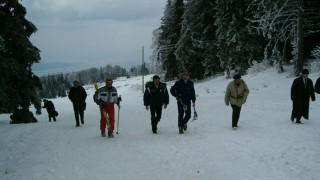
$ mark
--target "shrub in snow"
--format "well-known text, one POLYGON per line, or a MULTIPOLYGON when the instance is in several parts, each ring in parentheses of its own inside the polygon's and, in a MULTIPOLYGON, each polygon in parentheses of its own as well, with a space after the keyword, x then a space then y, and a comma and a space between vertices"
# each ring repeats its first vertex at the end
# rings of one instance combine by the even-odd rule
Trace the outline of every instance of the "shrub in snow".
POLYGON ((248 70, 248 74, 256 74, 267 69, 267 68, 271 66, 270 65, 269 61, 265 60, 259 63, 257 61, 253 61, 252 64, 253 64, 248 70))
POLYGON ((320 46, 316 46, 313 50, 312 49, 311 56, 315 58, 310 60, 308 61, 310 61, 308 69, 312 72, 319 72, 320 70, 320 46))

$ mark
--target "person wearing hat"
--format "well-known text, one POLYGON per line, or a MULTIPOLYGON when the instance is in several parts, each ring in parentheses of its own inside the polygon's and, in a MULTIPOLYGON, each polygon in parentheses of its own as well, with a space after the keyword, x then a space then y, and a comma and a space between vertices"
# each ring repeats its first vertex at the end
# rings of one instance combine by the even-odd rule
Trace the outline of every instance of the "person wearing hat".
POLYGON ((53 121, 56 122, 56 119, 57 113, 55 109, 54 104, 52 103, 53 102, 46 99, 45 99, 43 100, 44 104, 43 108, 46 108, 47 112, 48 112, 49 122, 51 122, 51 118, 53 118, 53 121))
POLYGON ((234 80, 229 83, 226 89, 225 98, 225 103, 228 107, 230 103, 233 111, 232 114, 232 128, 235 129, 238 127, 238 123, 240 115, 241 108, 244 103, 245 103, 249 93, 249 90, 247 85, 243 79, 242 81, 240 74, 235 74, 233 77, 234 80))
POLYGON ((306 119, 310 118, 309 117, 309 110, 310 96, 313 102, 314 100, 315 102, 315 95, 312 80, 308 78, 309 72, 307 69, 304 69, 301 76, 300 77, 295 79, 291 87, 291 99, 293 103, 293 107, 291 117, 291 121, 294 122, 295 117, 296 119, 296 123, 301 124, 301 117, 303 117, 306 119))
POLYGON ((172 95, 173 96, 177 99, 178 109, 178 123, 179 133, 182 134, 187 130, 187 124, 191 117, 191 101, 194 108, 196 99, 194 85, 193 81, 190 80, 190 77, 188 72, 184 72, 181 79, 175 82, 175 84, 171 87, 170 91, 172 95))
POLYGON ((105 131, 106 127, 106 120, 103 111, 104 109, 108 116, 111 126, 108 130, 108 137, 112 138, 114 137, 113 133, 114 129, 114 125, 115 119, 114 117, 115 113, 114 104, 117 104, 120 109, 120 106, 118 100, 118 96, 116 88, 112 86, 113 82, 113 80, 109 78, 107 78, 105 82, 106 82, 106 86, 104 86, 98 89, 95 93, 93 97, 94 100, 100 108, 100 113, 101 117, 100 120, 100 124, 101 136, 105 137, 106 135, 105 131))
POLYGON ((79 116, 80 115, 81 124, 84 124, 84 112, 86 104, 85 99, 86 101, 87 94, 85 90, 82 86, 80 86, 78 81, 74 81, 73 83, 73 87, 71 87, 69 93, 68 97, 73 104, 74 113, 76 122, 76 127, 80 127, 79 116))
POLYGON ((160 82, 160 78, 157 74, 153 76, 153 81, 150 85, 150 86, 146 88, 144 95, 144 105, 147 111, 149 110, 149 106, 150 106, 151 118, 151 122, 152 130, 154 134, 157 134, 157 125, 161 119, 162 109, 163 106, 165 110, 166 109, 168 104, 169 104, 169 97, 167 89, 166 84, 160 82))

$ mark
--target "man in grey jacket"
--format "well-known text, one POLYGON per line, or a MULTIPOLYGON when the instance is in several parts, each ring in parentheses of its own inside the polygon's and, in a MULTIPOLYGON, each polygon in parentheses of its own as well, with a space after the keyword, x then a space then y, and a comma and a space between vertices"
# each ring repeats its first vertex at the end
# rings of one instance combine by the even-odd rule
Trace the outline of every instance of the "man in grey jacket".
POLYGON ((110 79, 106 79, 106 86, 104 86, 98 89, 95 93, 93 97, 94 100, 100 108, 100 112, 101 116, 100 123, 101 136, 105 137, 106 135, 105 131, 106 127, 106 119, 104 114, 104 110, 108 116, 108 117, 110 124, 110 128, 108 128, 108 137, 113 138, 114 124, 115 120, 114 119, 114 104, 117 104, 119 108, 118 96, 116 88, 112 86, 114 80, 110 79))

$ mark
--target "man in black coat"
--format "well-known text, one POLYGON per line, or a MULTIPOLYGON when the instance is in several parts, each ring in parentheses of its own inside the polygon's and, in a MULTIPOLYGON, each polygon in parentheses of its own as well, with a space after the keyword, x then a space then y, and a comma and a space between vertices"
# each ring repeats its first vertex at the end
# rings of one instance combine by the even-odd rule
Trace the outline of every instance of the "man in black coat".
POLYGON ((195 95, 194 83, 189 79, 189 74, 190 73, 187 72, 183 73, 183 78, 175 83, 174 86, 171 87, 170 91, 172 95, 173 96, 177 99, 178 109, 178 113, 179 113, 178 117, 178 121, 179 133, 182 134, 187 130, 187 124, 191 117, 191 100, 192 102, 193 107, 195 107, 196 96, 195 95), (185 117, 184 115, 185 112, 185 117))
POLYGON ((315 95, 312 80, 308 78, 309 72, 307 69, 304 69, 301 77, 295 79, 293 82, 291 89, 291 99, 293 103, 293 108, 291 117, 291 121, 294 122, 294 118, 296 118, 296 123, 301 124, 301 117, 303 117, 306 119, 310 118, 309 117, 309 110, 310 96, 313 102, 314 100, 315 102, 315 95))
POLYGON ((81 124, 84 124, 84 111, 86 107, 86 102, 85 102, 87 95, 86 91, 85 90, 82 86, 80 86, 78 81, 74 81, 73 84, 74 86, 70 88, 69 94, 68 96, 71 101, 72 101, 73 105, 76 122, 76 127, 79 127, 80 125, 79 120, 79 116, 80 114, 81 124))
POLYGON ((57 116, 57 112, 55 110, 54 104, 52 103, 53 102, 45 99, 43 100, 44 104, 43 108, 47 108, 46 109, 48 113, 49 118, 49 122, 51 122, 51 118, 53 118, 53 122, 54 120, 56 123, 56 119, 55 117, 57 116))
POLYGON ((161 118, 162 110, 162 105, 166 110, 168 103, 169 105, 169 97, 165 82, 164 84, 160 82, 160 77, 156 75, 154 76, 153 77, 153 81, 150 85, 150 86, 146 88, 144 95, 144 104, 147 111, 149 110, 149 106, 150 106, 151 118, 151 122, 152 130, 154 134, 157 134, 157 125, 161 118))

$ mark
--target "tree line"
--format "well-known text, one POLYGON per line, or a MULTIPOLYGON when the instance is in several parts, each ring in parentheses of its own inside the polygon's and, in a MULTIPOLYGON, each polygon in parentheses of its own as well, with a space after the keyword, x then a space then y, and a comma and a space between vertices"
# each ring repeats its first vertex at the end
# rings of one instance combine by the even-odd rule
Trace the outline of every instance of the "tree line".
POLYGON ((274 65, 282 69, 283 64, 294 64, 293 74, 299 75, 307 61, 317 54, 320 44, 320 1, 308 0, 167 0, 160 27, 154 30, 153 35, 153 54, 151 58, 153 64, 164 70, 166 75, 167 80, 173 79, 179 76, 182 71, 189 71, 194 78, 201 79, 221 72, 229 75, 231 70, 245 75, 247 69, 252 65, 254 61, 259 62, 265 60, 274 65))
MULTIPOLYGON (((140 65, 130 67, 130 71, 128 71, 124 68, 118 65, 113 66, 110 64, 106 65, 106 66, 98 68, 91 68, 83 70, 70 73, 62 73, 49 75, 40 77, 42 85, 42 90, 39 91, 39 96, 42 98, 50 98, 63 97, 67 96, 69 89, 73 85, 73 81, 77 80, 81 85, 85 85, 92 84, 95 82, 104 82, 106 78, 110 78, 115 79, 118 77, 122 77, 124 76, 128 77, 133 76, 137 76, 141 75, 142 66, 140 65)), ((146 66, 144 69, 145 74, 149 74, 149 70, 146 66)))

